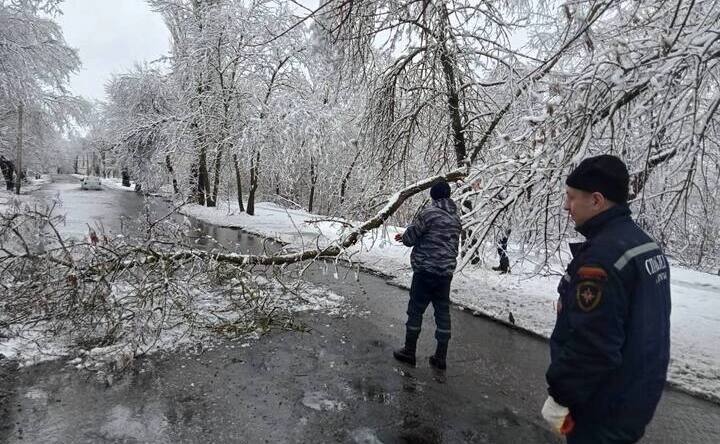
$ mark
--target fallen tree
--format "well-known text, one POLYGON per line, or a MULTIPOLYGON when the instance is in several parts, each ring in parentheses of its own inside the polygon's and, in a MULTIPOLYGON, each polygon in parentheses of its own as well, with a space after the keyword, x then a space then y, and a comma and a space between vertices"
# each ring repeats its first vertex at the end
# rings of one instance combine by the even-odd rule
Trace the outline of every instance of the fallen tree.
POLYGON ((236 254, 215 243, 206 249, 197 248, 198 237, 184 225, 173 220, 170 213, 154 220, 146 215, 133 230, 122 234, 108 235, 101 226, 89 227, 87 239, 71 240, 63 238, 58 228, 64 218, 55 214, 55 209, 26 205, 16 205, 0 217, 0 334, 35 342, 37 348, 50 348, 48 342, 62 337, 69 341, 68 349, 60 354, 76 354, 81 361, 77 365, 94 369, 123 368, 136 356, 155 350, 163 341, 175 341, 195 335, 197 340, 209 332, 234 336, 262 332, 274 328, 302 328, 293 321, 292 306, 305 304, 312 299, 315 305, 324 305, 314 295, 319 295, 302 280, 288 272, 284 265, 339 256, 367 233, 385 223, 406 200, 443 180, 454 182, 466 177, 464 168, 421 180, 393 194, 375 216, 350 229, 345 235, 325 246, 285 254, 236 254), (255 266, 263 266, 262 272, 256 272, 255 266))

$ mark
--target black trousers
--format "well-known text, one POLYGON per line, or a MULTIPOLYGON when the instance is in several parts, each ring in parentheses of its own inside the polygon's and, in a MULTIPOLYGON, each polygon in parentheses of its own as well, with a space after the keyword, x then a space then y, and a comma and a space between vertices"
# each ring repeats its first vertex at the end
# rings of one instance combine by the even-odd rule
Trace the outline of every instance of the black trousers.
POLYGON ((451 336, 451 324, 449 307, 450 303, 449 295, 452 276, 442 276, 420 271, 416 271, 413 276, 410 292, 410 299, 407 310, 408 319, 406 323, 406 346, 414 350, 415 343, 421 331, 423 315, 429 304, 433 304, 436 326, 435 337, 438 343, 447 344, 451 336))

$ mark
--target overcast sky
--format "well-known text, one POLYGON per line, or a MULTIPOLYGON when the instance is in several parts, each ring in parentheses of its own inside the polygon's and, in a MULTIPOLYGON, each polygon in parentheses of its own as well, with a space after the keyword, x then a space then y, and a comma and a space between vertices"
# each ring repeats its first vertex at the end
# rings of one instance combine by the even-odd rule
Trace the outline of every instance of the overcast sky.
MULTIPOLYGON (((112 74, 124 73, 137 62, 154 60, 169 53, 170 35, 160 15, 150 10, 144 0, 65 0, 62 4, 63 14, 57 19, 63 29, 68 45, 78 50, 82 65, 81 71, 71 78, 70 86, 73 93, 91 99, 103 100, 105 95, 104 86, 112 74)), ((297 0, 301 4, 314 9, 318 4, 318 0, 297 0)), ((298 12, 305 12, 298 8, 298 12)))
POLYGON ((170 36, 160 15, 151 11, 143 0, 65 0, 62 5, 63 13, 58 20, 63 29, 68 45, 78 50, 82 65, 81 71, 72 77, 70 84, 72 92, 90 99, 104 99, 104 85, 113 73, 121 73, 132 67, 136 61, 154 60, 168 53, 170 36))

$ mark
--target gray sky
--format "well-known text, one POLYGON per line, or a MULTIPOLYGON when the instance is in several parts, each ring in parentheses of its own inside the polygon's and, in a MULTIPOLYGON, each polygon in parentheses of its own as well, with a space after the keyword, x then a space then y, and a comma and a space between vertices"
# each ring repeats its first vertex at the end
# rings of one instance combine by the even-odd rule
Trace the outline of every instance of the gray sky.
POLYGON ((167 53, 169 49, 169 34, 160 15, 151 11, 143 0, 65 0, 62 5, 63 15, 57 19, 63 29, 68 45, 78 50, 82 65, 81 71, 71 78, 70 86, 73 93, 84 96, 89 99, 104 99, 104 85, 113 73, 121 73, 132 67, 136 61, 153 60, 167 53))

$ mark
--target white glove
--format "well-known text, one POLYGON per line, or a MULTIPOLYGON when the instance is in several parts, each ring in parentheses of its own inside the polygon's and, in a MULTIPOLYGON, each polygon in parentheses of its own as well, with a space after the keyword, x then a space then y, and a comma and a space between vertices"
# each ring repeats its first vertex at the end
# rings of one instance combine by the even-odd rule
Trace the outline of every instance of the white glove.
POLYGON ((559 404, 549 395, 542 408, 542 415, 547 422, 558 435, 566 435, 571 432, 574 427, 574 421, 570 413, 568 408, 559 404))

